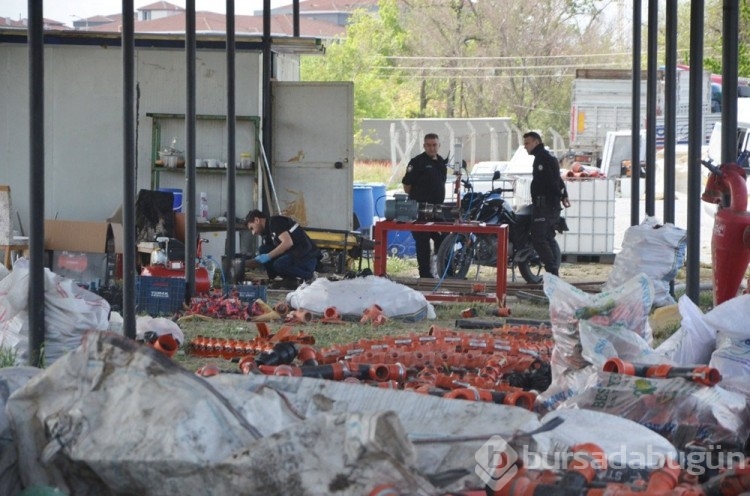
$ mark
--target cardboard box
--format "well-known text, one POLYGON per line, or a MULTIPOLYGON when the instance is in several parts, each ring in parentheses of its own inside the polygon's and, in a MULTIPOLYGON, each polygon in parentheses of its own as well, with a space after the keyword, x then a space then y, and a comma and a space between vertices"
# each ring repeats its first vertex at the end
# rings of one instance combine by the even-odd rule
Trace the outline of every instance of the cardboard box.
POLYGON ((44 226, 45 236, 45 249, 49 252, 48 265, 54 272, 73 279, 83 286, 93 290, 102 285, 107 285, 115 278, 116 254, 122 253, 122 225, 107 222, 60 220, 45 220, 44 226))

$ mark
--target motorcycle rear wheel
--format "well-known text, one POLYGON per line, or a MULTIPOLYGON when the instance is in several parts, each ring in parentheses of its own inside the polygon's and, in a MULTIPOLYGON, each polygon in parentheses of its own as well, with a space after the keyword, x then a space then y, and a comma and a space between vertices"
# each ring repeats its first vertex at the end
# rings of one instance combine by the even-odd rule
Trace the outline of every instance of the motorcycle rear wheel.
MULTIPOLYGON (((542 271, 543 267, 543 263, 535 250, 532 250, 532 255, 527 258, 524 262, 520 262, 516 264, 523 279, 530 284, 541 284, 543 281, 542 271)), ((558 244, 554 243, 552 248, 556 254, 558 268, 561 264, 561 252, 558 244)))
POLYGON ((461 233, 450 233, 442 242, 436 256, 436 262, 438 273, 438 277, 442 278, 461 279, 465 278, 472 264, 474 256, 474 246, 467 234, 461 233))

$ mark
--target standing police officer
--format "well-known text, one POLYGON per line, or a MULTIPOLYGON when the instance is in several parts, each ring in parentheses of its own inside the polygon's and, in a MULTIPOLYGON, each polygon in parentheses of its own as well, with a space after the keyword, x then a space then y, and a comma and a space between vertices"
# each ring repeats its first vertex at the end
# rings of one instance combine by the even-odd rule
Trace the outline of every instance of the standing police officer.
MULTIPOLYGON (((560 168, 557 159, 546 150, 539 134, 533 131, 523 134, 524 147, 529 155, 534 155, 532 178, 530 188, 533 205, 533 210, 531 232, 531 239, 534 247, 548 273, 558 275, 560 259, 560 248, 555 239, 555 229, 560 219, 564 183, 561 188, 560 168)), ((564 201, 568 202, 566 193, 564 201)))
MULTIPOLYGON (((438 155, 439 145, 439 138, 437 134, 430 133, 425 135, 423 144, 424 152, 410 160, 402 181, 403 187, 409 198, 418 202, 439 205, 443 203, 445 198, 445 183, 447 179, 447 167, 444 158, 438 155)), ((430 239, 434 244, 434 251, 436 254, 445 235, 437 232, 411 232, 414 239, 420 278, 429 278, 433 277, 431 270, 431 252, 430 239)))

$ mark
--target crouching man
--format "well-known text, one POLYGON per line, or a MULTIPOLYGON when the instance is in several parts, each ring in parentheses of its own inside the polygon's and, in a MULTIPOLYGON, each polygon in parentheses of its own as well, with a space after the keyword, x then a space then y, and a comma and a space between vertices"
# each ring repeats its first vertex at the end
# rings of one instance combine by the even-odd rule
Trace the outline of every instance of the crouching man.
POLYGON ((264 266, 271 282, 278 277, 283 278, 279 286, 289 288, 296 288, 298 284, 298 278, 310 282, 314 277, 314 272, 318 261, 321 255, 320 251, 301 226, 293 219, 283 216, 270 216, 256 209, 249 212, 245 219, 248 229, 255 235, 261 236, 263 241, 254 260, 264 266))

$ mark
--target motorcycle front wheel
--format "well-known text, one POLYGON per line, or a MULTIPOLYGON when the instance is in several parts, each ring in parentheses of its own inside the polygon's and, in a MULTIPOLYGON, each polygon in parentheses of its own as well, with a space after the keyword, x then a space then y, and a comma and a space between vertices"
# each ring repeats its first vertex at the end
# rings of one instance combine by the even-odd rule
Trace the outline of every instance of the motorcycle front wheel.
POLYGON ((474 246, 468 234, 460 233, 450 233, 442 242, 436 256, 437 260, 438 277, 462 279, 466 277, 474 257, 474 246))
POLYGON ((540 284, 543 280, 542 272, 543 266, 538 256, 535 256, 525 261, 517 263, 517 266, 522 277, 529 284, 540 284))

